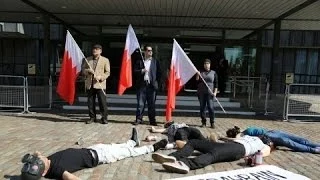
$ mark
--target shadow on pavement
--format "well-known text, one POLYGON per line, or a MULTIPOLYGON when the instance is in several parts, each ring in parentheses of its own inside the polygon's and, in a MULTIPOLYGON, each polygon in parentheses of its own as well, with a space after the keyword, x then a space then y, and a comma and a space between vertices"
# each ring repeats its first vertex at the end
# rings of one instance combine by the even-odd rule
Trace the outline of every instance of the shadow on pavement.
POLYGON ((46 121, 57 122, 76 122, 83 123, 84 121, 69 119, 64 119, 57 117, 40 116, 29 115, 18 115, 15 117, 20 117, 28 119, 42 120, 46 121))
POLYGON ((160 172, 172 174, 174 173, 167 171, 164 169, 155 169, 155 171, 160 172))
POLYGON ((4 179, 15 180, 21 180, 21 179, 20 175, 4 175, 4 179))

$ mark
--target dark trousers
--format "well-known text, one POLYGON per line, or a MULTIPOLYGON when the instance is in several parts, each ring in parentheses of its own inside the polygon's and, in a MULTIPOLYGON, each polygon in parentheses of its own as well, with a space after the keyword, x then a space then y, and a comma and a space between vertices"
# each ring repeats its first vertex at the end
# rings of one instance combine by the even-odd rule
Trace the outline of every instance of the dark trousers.
POLYGON ((187 141, 193 139, 205 140, 206 139, 198 129, 193 127, 186 127, 178 129, 174 137, 174 140, 178 140, 187 141))
POLYGON ((238 160, 245 156, 245 149, 243 145, 236 143, 231 142, 227 143, 216 143, 205 140, 192 139, 188 141, 186 145, 179 151, 174 152, 168 155, 173 156, 178 160, 183 162, 192 170, 202 168, 214 163, 221 162, 226 162, 238 160), (187 158, 192 154, 195 149, 203 154, 194 158, 187 158))
POLYGON ((149 85, 148 86, 144 86, 139 89, 137 93, 137 105, 136 116, 136 120, 142 120, 146 102, 147 102, 148 106, 148 114, 149 122, 152 123, 156 122, 155 115, 156 115, 155 108, 156 95, 156 91, 153 86, 149 85))
POLYGON ((96 97, 98 97, 98 102, 101 115, 103 120, 107 120, 108 112, 107 106, 106 97, 101 89, 96 89, 92 88, 87 91, 88 102, 89 114, 90 118, 92 118, 96 119, 96 110, 95 106, 96 102, 96 97))
POLYGON ((200 93, 199 92, 198 97, 200 104, 200 116, 202 120, 202 123, 206 123, 206 106, 207 108, 209 113, 210 123, 214 123, 214 107, 213 96, 207 93, 200 93))

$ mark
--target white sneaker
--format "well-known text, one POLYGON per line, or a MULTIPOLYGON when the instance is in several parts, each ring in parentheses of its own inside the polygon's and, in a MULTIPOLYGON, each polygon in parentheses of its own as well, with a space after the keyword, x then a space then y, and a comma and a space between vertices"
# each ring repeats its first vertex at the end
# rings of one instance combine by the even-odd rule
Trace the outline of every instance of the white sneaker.
POLYGON ((156 136, 149 136, 151 135, 148 136, 144 139, 148 142, 153 141, 157 141, 159 138, 156 136))
POLYGON ((165 147, 166 150, 174 149, 175 148, 175 144, 173 143, 168 143, 165 147))
POLYGON ((161 164, 167 162, 175 162, 176 160, 176 158, 172 156, 169 156, 158 153, 153 153, 152 155, 152 159, 156 162, 161 164))
POLYGON ((163 168, 170 172, 178 173, 183 174, 187 174, 190 170, 190 169, 186 164, 181 161, 177 161, 173 163, 169 162, 167 162, 162 164, 163 168))

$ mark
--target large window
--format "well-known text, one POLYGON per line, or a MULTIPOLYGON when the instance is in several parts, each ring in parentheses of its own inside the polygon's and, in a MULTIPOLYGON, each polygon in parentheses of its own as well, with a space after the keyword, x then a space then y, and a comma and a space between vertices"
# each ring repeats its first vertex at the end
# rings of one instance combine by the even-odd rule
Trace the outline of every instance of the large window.
POLYGON ((254 48, 248 48, 246 51, 244 47, 239 46, 235 46, 233 47, 226 47, 224 51, 226 60, 228 60, 229 65, 229 69, 230 75, 235 76, 254 76, 256 71, 255 67, 256 61, 256 49, 254 48))
POLYGON ((228 60, 229 65, 230 75, 236 76, 240 76, 242 74, 242 70, 245 68, 243 62, 243 53, 244 55, 243 48, 241 47, 227 47, 229 48, 225 48, 224 53, 225 51, 225 56, 226 60, 228 60))
POLYGON ((307 72, 305 73, 312 75, 317 75, 318 73, 318 65, 319 61, 318 59, 319 55, 318 50, 312 49, 308 51, 308 59, 307 72))
POLYGON ((304 49, 300 49, 302 50, 297 50, 296 53, 296 58, 295 69, 295 73, 300 74, 304 74, 306 73, 307 57, 307 51, 304 49))
MULTIPOLYGON (((317 70, 320 68, 319 54, 320 50, 318 49, 306 49, 300 48, 302 49, 294 48, 280 48, 280 57, 278 61, 277 66, 273 68, 275 75, 279 76, 283 76, 287 73, 294 73, 295 77, 294 82, 297 83, 320 83, 320 71, 317 70)), ((272 48, 263 48, 261 58, 260 74, 270 74, 270 65, 272 57, 272 48)))
MULTIPOLYGON (((273 67, 273 71, 274 75, 283 77, 287 73, 295 73, 294 83, 320 83, 320 71, 318 70, 320 67, 319 57, 320 49, 320 31, 281 31, 280 38, 280 46, 279 59, 274 59, 273 67)), ((260 74, 269 74, 271 68, 272 52, 273 30, 267 30, 263 32, 262 43, 262 47, 260 69, 261 69, 260 74)), ((281 82, 284 84, 284 77, 281 82)))

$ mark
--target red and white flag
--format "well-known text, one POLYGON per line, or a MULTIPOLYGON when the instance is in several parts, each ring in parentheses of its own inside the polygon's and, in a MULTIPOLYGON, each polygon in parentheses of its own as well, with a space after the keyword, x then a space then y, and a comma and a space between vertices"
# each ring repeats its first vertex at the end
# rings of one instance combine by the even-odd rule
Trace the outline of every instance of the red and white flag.
POLYGON ((176 94, 180 91, 180 90, 197 72, 198 71, 189 58, 177 42, 178 41, 174 40, 173 47, 171 64, 169 76, 167 103, 166 112, 166 121, 170 121, 171 119, 172 110, 175 109, 176 94))
POLYGON ((118 89, 118 95, 122 95, 126 89, 132 86, 132 63, 131 56, 135 50, 139 48, 140 50, 140 46, 135 33, 131 25, 129 25, 128 30, 126 37, 126 42, 122 59, 122 63, 120 71, 120 75, 118 89))
POLYGON ((73 104, 75 95, 75 88, 76 80, 81 69, 82 61, 85 57, 81 50, 73 38, 69 31, 67 31, 66 39, 65 48, 62 65, 60 73, 60 75, 57 87, 57 92, 63 100, 67 101, 69 104, 73 104))

